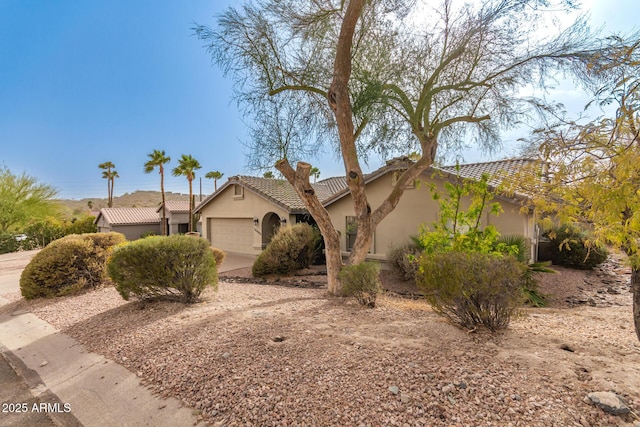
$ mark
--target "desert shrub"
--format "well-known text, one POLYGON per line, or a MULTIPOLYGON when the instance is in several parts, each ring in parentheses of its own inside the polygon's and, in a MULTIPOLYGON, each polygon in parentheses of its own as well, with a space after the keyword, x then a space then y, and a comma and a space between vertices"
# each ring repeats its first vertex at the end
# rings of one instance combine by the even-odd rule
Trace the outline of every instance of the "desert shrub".
POLYGON ((388 258, 389 263, 394 274, 405 281, 415 281, 419 267, 419 261, 422 251, 421 249, 415 241, 411 241, 402 245, 392 248, 389 253, 388 258))
POLYGON ((121 233, 89 233, 91 234, 70 235, 54 241, 49 244, 32 259, 23 272, 20 279, 20 286, 23 297, 27 299, 68 295, 99 286, 105 279, 105 266, 111 247, 126 240, 121 233))
POLYGON ((97 226, 94 222, 95 220, 95 216, 85 214, 78 217, 73 218, 69 221, 65 223, 65 235, 70 234, 97 233, 97 226))
POLYGON ((573 268, 586 270, 591 269, 605 261, 608 256, 608 250, 603 246, 595 245, 586 232, 577 226, 572 224, 565 224, 551 229, 544 234, 551 240, 550 254, 553 263, 573 268))
POLYGON ((378 263, 370 262, 365 262, 360 264, 343 266, 339 274, 339 279, 342 285, 342 292, 344 296, 352 296, 356 298, 360 305, 374 308, 377 297, 382 291, 382 287, 380 279, 380 267, 378 263))
POLYGON ((223 262, 226 257, 226 253, 222 250, 217 248, 211 247, 210 248, 213 254, 216 265, 216 267, 219 267, 223 262))
POLYGON ((471 329, 481 325, 492 331, 503 329, 507 327, 513 314, 522 303, 522 279, 525 267, 515 257, 475 252, 448 252, 424 255, 421 259, 417 284, 424 293, 427 300, 436 312, 446 317, 456 324, 471 329))
POLYGON ((152 230, 144 232, 140 235, 140 238, 144 238, 142 239, 149 237, 155 236, 158 234, 154 231, 150 231, 152 230))
POLYGON ((17 251, 20 247, 20 242, 16 239, 16 235, 12 233, 4 232, 0 232, 0 254, 9 253, 17 251))
POLYGON ((291 273, 309 266, 315 257, 315 251, 317 247, 318 234, 309 224, 303 223, 299 223, 292 226, 283 226, 279 228, 269 244, 259 255, 253 265, 252 272, 255 277, 261 277, 271 274, 282 275, 291 273))
POLYGON ((205 239, 180 235, 166 236, 154 236, 138 240, 116 248, 107 265, 107 272, 122 297, 127 300, 133 295, 140 298, 161 297, 174 297, 189 303, 197 300, 208 284, 217 289, 217 270, 214 255, 205 239))

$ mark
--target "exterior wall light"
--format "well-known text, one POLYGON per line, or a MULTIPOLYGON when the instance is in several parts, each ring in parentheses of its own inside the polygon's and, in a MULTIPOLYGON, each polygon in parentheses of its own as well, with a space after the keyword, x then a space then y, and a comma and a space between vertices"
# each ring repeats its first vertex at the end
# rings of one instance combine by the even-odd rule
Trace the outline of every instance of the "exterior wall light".
POLYGON ((253 222, 254 226, 258 226, 259 224, 259 219, 256 217, 254 217, 253 222))

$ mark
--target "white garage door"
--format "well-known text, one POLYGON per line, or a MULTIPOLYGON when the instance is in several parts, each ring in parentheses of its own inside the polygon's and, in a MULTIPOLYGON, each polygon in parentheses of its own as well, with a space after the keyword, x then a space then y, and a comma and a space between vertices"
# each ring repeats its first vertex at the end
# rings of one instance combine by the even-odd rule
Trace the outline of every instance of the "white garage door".
POLYGON ((212 246, 227 251, 245 253, 251 253, 253 249, 253 220, 250 218, 208 218, 208 237, 212 246))

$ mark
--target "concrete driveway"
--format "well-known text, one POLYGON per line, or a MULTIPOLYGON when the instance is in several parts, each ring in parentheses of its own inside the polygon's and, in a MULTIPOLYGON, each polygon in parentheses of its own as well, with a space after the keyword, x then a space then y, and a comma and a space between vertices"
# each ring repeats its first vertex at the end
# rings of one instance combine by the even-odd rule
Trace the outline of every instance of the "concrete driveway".
POLYGON ((220 273, 226 272, 242 268, 251 267, 258 256, 229 252, 227 252, 226 256, 223 262, 218 271, 220 273))

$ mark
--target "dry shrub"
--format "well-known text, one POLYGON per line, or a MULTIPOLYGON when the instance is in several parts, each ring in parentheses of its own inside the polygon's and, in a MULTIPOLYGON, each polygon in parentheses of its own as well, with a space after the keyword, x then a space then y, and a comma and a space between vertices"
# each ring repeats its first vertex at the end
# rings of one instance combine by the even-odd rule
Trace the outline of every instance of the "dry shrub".
POLYGON ((525 266, 512 256, 504 256, 474 252, 449 252, 423 255, 420 265, 421 270, 417 282, 434 311, 446 317, 456 324, 471 329, 482 325, 494 332, 507 327, 512 316, 523 303, 522 284, 525 266))
POLYGON ((422 253, 422 251, 415 242, 411 241, 391 249, 389 253, 388 260, 393 273, 398 277, 405 281, 415 281, 419 270, 419 259, 422 253))
POLYGON ((105 268, 111 248, 126 241, 124 235, 120 233, 88 233, 77 235, 69 235, 50 243, 32 259, 23 272, 20 279, 20 286, 23 297, 27 299, 75 294, 84 290, 94 288, 100 285, 106 277, 105 268))
POLYGON ((372 308, 375 307, 377 297, 382 291, 382 286, 380 278, 380 267, 378 263, 370 262, 365 262, 360 264, 344 266, 339 273, 339 279, 342 285, 342 292, 344 296, 354 296, 360 305, 372 308))
POLYGON ((211 250, 215 259, 216 267, 220 267, 226 257, 226 252, 218 248, 210 247, 211 250))

